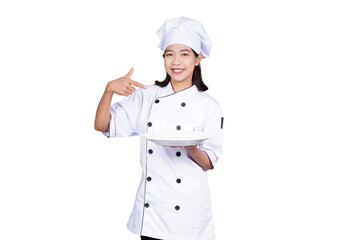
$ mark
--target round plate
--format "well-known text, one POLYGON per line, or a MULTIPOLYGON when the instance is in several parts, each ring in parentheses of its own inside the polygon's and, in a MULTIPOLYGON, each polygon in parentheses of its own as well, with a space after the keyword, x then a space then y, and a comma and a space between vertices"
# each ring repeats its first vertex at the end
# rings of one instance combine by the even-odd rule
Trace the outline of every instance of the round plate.
POLYGON ((146 134, 142 136, 142 137, 155 143, 160 145, 167 146, 188 146, 197 145, 201 143, 205 140, 211 137, 210 135, 202 132, 191 132, 191 133, 171 135, 159 134, 146 134))

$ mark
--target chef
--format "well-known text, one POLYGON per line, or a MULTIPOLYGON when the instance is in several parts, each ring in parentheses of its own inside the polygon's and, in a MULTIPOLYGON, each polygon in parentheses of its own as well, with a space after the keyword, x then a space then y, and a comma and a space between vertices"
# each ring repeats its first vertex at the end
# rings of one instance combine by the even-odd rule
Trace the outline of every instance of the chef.
POLYGON ((205 92, 208 88, 202 80, 200 63, 203 58, 209 57, 211 46, 211 42, 201 23, 185 17, 166 20, 157 33, 160 39, 159 47, 162 51, 166 73, 165 81, 156 81, 154 85, 146 86, 131 79, 134 69, 123 77, 109 82, 98 107, 95 120, 95 129, 102 132, 108 137, 143 136, 145 134, 161 134, 182 136, 191 133, 195 135, 201 132, 211 137, 199 144, 182 147, 164 146, 140 137, 140 160, 142 168, 142 178, 137 192, 133 209, 127 225, 129 230, 145 239, 186 240, 206 240, 215 239, 212 216, 209 188, 207 178, 207 171, 213 169, 222 153, 223 137, 223 117, 219 103, 205 92), (113 93, 126 96, 122 101, 111 104, 113 93))

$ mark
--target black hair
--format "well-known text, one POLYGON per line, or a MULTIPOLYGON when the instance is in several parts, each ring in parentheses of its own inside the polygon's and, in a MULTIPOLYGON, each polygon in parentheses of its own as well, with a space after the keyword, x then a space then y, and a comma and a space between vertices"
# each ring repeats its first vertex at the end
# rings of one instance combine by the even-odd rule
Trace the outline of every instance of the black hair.
MULTIPOLYGON (((192 77, 192 85, 196 85, 197 89, 200 91, 204 91, 208 90, 208 88, 203 81, 202 78, 200 63, 199 62, 198 66, 195 66, 192 77)), ((155 81, 155 85, 162 87, 163 87, 167 86, 170 82, 171 78, 169 74, 167 72, 166 74, 166 78, 162 81, 155 81)), ((195 57, 198 57, 199 53, 198 55, 194 50, 192 50, 195 55, 195 57)), ((165 56, 164 54, 163 57, 165 56)))

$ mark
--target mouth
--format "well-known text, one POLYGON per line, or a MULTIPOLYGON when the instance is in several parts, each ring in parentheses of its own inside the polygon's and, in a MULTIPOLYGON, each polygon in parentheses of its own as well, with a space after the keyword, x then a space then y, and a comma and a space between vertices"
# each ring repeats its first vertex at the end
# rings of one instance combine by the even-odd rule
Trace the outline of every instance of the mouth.
POLYGON ((175 74, 180 74, 186 69, 178 68, 171 68, 172 72, 175 74))

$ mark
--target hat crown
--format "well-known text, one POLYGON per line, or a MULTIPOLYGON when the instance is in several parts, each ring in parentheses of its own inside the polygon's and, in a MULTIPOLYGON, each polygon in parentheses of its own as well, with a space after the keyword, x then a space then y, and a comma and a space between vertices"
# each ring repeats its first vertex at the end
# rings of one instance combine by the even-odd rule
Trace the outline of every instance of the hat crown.
POLYGON ((197 21, 184 17, 180 17, 166 20, 164 24, 160 28, 157 32, 158 37, 160 38, 160 42, 159 47, 163 52, 170 44, 183 44, 188 46, 193 49, 196 53, 201 54, 205 57, 209 57, 212 43, 201 23, 197 21))

